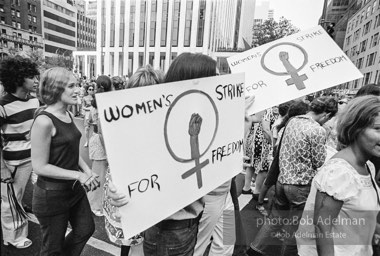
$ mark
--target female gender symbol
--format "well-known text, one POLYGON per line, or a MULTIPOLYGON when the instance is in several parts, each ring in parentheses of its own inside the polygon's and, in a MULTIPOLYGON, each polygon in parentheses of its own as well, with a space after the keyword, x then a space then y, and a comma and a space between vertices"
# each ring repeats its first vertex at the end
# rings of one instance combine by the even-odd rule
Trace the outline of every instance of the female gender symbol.
POLYGON ((289 75, 292 77, 286 80, 287 85, 290 85, 295 84, 298 90, 301 90, 306 88, 303 82, 307 79, 308 79, 307 75, 303 74, 300 77, 297 72, 298 72, 307 64, 308 60, 308 55, 306 51, 300 46, 294 43, 288 42, 282 42, 284 43, 279 43, 272 46, 267 49, 264 53, 261 59, 261 65, 265 71, 266 70, 269 73, 279 76, 284 75, 289 75), (303 63, 300 68, 296 69, 289 61, 289 56, 288 52, 283 51, 279 53, 279 58, 284 66, 287 72, 276 72, 271 70, 267 68, 264 62, 264 59, 267 53, 271 50, 280 45, 289 45, 293 46, 297 48, 301 51, 304 56, 304 60, 303 63))
MULTIPOLYGON (((217 131, 218 127, 219 119, 218 111, 216 105, 210 96, 204 92, 199 90, 189 90, 179 95, 173 102, 170 106, 167 113, 165 120, 164 129, 164 133, 165 143, 168 150, 171 156, 177 161, 183 163, 189 162, 195 160, 195 166, 183 174, 181 175, 182 179, 185 179, 189 177, 196 172, 198 188, 201 188, 203 184, 202 183, 201 169, 209 163, 209 158, 201 163, 200 162, 200 158, 208 151, 212 144, 216 136, 217 131), (191 142, 191 152, 192 150, 191 158, 187 159, 184 159, 177 156, 172 149, 169 143, 167 131, 167 127, 170 114, 173 108, 179 100, 185 96, 190 94, 194 94, 194 93, 203 95, 207 97, 211 104, 213 108, 215 115, 216 119, 216 123, 214 131, 213 136, 208 146, 205 151, 201 154, 199 154, 199 144, 191 142)), ((201 120, 198 128, 200 132, 201 120)), ((197 117, 201 119, 199 115, 197 117)))

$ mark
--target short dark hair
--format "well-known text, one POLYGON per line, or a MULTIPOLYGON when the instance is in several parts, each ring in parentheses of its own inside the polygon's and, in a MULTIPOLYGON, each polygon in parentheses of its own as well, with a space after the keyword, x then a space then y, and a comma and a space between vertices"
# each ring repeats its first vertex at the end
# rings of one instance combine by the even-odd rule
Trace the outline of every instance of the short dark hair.
POLYGON ((4 90, 8 93, 15 93, 18 87, 23 86, 26 78, 32 78, 39 75, 38 67, 36 63, 27 58, 24 58, 20 56, 16 56, 14 57, 8 57, 1 61, 0 66, 0 80, 4 86, 4 90))
POLYGON ((288 102, 283 103, 279 105, 278 109, 280 117, 281 116, 285 116, 287 114, 289 107, 293 102, 292 101, 288 101, 288 102))
POLYGON ((167 72, 165 78, 165 82, 172 82, 192 79, 205 77, 216 76, 216 61, 210 57, 206 55, 199 53, 192 53, 186 52, 181 54, 174 59, 167 72))
POLYGON ((337 123, 337 135, 338 140, 343 146, 347 146, 353 143, 357 138, 360 133, 366 128, 372 125, 376 116, 378 116, 380 112, 380 97, 372 95, 368 95, 364 96, 357 97, 350 101, 339 116, 337 123))
POLYGON ((115 90, 119 90, 124 89, 124 83, 121 77, 117 76, 113 76, 111 79, 113 85, 115 89, 115 90))
POLYGON ((355 96, 356 97, 367 95, 371 95, 380 96, 380 84, 376 84, 372 83, 373 84, 369 84, 365 85, 358 90, 355 96))
POLYGON ((330 117, 334 117, 338 110, 338 103, 336 99, 332 97, 327 96, 323 96, 313 100, 310 105, 310 111, 312 111, 317 114, 320 114, 324 112, 331 115, 330 116, 330 117))
POLYGON ((107 92, 112 90, 112 82, 109 76, 102 75, 97 78, 96 83, 98 92, 107 92))
POLYGON ((289 119, 295 116, 302 115, 306 114, 308 111, 309 105, 306 103, 302 101, 294 101, 289 107, 287 114, 285 116, 279 125, 276 127, 278 131, 285 126, 289 119))

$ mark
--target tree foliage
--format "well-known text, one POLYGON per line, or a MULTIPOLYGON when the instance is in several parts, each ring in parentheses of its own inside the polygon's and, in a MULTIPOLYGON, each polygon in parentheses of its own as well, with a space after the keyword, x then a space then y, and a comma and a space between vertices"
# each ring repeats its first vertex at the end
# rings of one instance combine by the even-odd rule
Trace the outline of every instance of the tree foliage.
POLYGON ((45 57, 43 51, 41 50, 42 49, 21 51, 13 47, 10 47, 8 51, 9 56, 14 56, 19 55, 23 57, 29 58, 37 64, 41 73, 45 70, 54 67, 63 67, 69 69, 67 70, 71 70, 73 66, 73 58, 70 56, 65 56, 56 54, 55 56, 51 57, 45 57))
POLYGON ((252 46, 259 46, 273 41, 281 38, 295 33, 300 30, 292 24, 290 20, 286 19, 285 17, 281 17, 278 22, 273 19, 269 19, 265 20, 262 24, 256 24, 253 29, 253 39, 252 46))

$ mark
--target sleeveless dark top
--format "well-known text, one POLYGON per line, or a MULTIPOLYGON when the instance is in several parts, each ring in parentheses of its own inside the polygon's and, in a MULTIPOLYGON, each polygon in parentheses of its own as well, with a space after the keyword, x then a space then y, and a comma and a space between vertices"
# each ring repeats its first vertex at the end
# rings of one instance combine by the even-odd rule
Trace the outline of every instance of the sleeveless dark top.
MULTIPOLYGON (((81 133, 76 126, 71 115, 69 114, 71 121, 70 123, 66 123, 62 121, 50 113, 45 111, 41 111, 37 116, 44 115, 48 116, 51 119, 56 130, 56 134, 51 138, 50 151, 49 160, 49 164, 51 164, 61 168, 71 170, 75 170, 79 171, 79 165, 78 167, 79 157, 79 146, 81 135, 81 133)), ((61 180, 45 177, 40 177, 44 180, 54 182, 69 182, 71 181, 61 180)))

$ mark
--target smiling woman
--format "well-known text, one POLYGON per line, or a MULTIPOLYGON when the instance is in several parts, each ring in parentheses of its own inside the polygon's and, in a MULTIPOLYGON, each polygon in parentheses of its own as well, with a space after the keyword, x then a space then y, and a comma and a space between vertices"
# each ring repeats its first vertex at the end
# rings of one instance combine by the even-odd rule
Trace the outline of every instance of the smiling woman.
POLYGON ((369 160, 374 157, 380 158, 380 99, 376 96, 363 96, 356 98, 349 102, 339 118, 337 124, 338 139, 344 148, 336 154, 329 160, 320 169, 312 182, 311 192, 307 201, 298 232, 299 236, 297 240, 299 256, 317 255, 358 255, 369 256, 373 255, 371 243, 374 234, 380 234, 380 225, 375 222, 380 209, 380 192, 374 178, 375 170, 369 160), (343 220, 348 219, 355 221, 365 219, 364 223, 357 225, 355 223, 342 225, 340 221, 327 221, 331 220, 343 220), (344 234, 345 237, 331 235, 333 230, 334 234, 344 234), (315 237, 305 237, 306 234, 315 234, 315 237), (307 219, 314 220, 314 223, 306 222, 307 219))
POLYGON ((40 99, 47 107, 37 114, 31 130, 31 140, 32 148, 31 153, 33 170, 38 174, 38 180, 34 188, 32 205, 34 213, 39 221, 42 233, 42 242, 40 255, 80 255, 84 246, 93 233, 95 229, 87 196, 86 191, 97 189, 99 185, 97 178, 79 155, 79 144, 81 133, 75 125, 72 115, 67 110, 67 106, 77 104, 76 96, 80 92, 76 85, 77 81, 71 72, 63 68, 53 68, 48 70, 42 75, 39 90, 40 99), (65 233, 69 221, 73 230, 65 237, 65 233))

